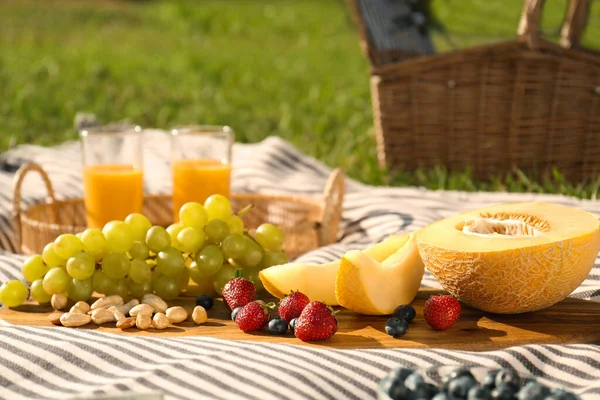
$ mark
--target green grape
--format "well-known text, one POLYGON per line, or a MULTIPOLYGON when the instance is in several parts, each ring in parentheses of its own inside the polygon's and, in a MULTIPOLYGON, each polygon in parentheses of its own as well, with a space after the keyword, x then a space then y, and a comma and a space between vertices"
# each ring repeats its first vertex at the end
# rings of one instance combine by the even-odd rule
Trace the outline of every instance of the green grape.
POLYGON ((187 289, 189 285, 190 275, 189 269, 185 268, 182 272, 179 277, 180 285, 180 291, 183 291, 187 289))
POLYGON ((88 278, 83 280, 73 279, 71 281, 68 290, 68 298, 76 302, 79 301, 85 301, 92 297, 93 291, 93 286, 92 279, 88 278))
POLYGON ((155 253, 159 252, 171 244, 171 237, 163 227, 157 226, 152 226, 148 231, 146 237, 146 243, 150 250, 155 253))
POLYGON ((282 251, 278 251, 274 252, 265 252, 261 265, 262 269, 277 265, 282 265, 287 263, 288 259, 282 251))
POLYGON ((255 236, 256 241, 267 251, 276 251, 281 250, 282 246, 284 242, 284 237, 282 231, 278 228, 272 224, 268 223, 264 223, 257 228, 255 236))
POLYGON ((213 277, 213 285, 216 292, 220 295, 224 286, 235 276, 235 272, 237 268, 231 265, 225 264, 213 277))
POLYGON ((235 215, 231 215, 225 220, 228 226, 230 234, 231 233, 243 234, 244 232, 244 225, 243 221, 239 216, 235 215))
POLYGON ((118 279, 122 278, 126 276, 129 270, 130 266, 130 261, 123 253, 109 252, 103 259, 101 263, 102 271, 109 277, 114 279, 118 279))
POLYGON ((16 280, 12 280, 4 283, 0 288, 0 303, 1 303, 9 307, 17 307, 24 303, 27 299, 29 295, 27 287, 23 282, 16 280))
POLYGON ((264 287, 261 280, 260 281, 259 275, 260 269, 258 268, 243 268, 243 277, 248 280, 254 283, 255 288, 257 293, 263 290, 265 288, 264 287))
POLYGON ((90 255, 84 252, 81 252, 74 255, 68 259, 66 268, 68 273, 72 278, 81 280, 91 277, 94 272, 95 268, 95 262, 94 258, 90 255))
POLYGON ((157 270, 162 274, 169 277, 176 277, 186 268, 184 259, 180 251, 179 251, 173 247, 169 246, 158 253, 156 261, 157 261, 157 270))
POLYGON ((107 251, 107 242, 105 237, 101 230, 93 228, 89 228, 91 229, 87 229, 82 233, 81 238, 83 246, 83 250, 93 256, 97 260, 101 259, 107 251))
POLYGON ((156 295, 160 297, 164 300, 171 300, 175 298, 179 295, 180 291, 180 282, 179 277, 171 277, 163 275, 159 275, 152 283, 152 287, 156 295))
POLYGON ((147 217, 141 214, 137 213, 132 213, 127 216, 124 222, 130 226, 133 234, 133 239, 136 241, 144 241, 147 231, 153 226, 147 217))
POLYGON ((198 268, 198 264, 194 261, 193 261, 190 266, 189 270, 190 278, 195 282, 200 285, 205 279, 209 278, 208 276, 204 275, 204 273, 198 268))
POLYGON ((150 266, 144 261, 137 259, 135 259, 130 262, 129 276, 134 282, 139 283, 145 283, 151 281, 151 270, 150 266))
POLYGON ((207 239, 215 243, 220 243, 229 233, 229 226, 224 220, 215 219, 208 222, 204 228, 204 231, 206 235, 207 239))
POLYGON ((178 241, 180 250, 185 253, 193 253, 197 251, 201 248, 204 243, 205 239, 205 235, 202 230, 191 227, 187 227, 182 229, 177 236, 178 241))
POLYGON ((152 287, 151 282, 141 283, 137 283, 129 279, 128 283, 129 293, 130 293, 132 297, 140 299, 142 298, 144 294, 152 292, 152 287))
POLYGON ((155 280, 159 275, 160 277, 161 273, 158 267, 154 267, 151 274, 152 280, 155 280))
POLYGON ((241 257, 237 258, 236 261, 240 263, 244 267, 248 267, 253 268, 259 266, 261 262, 263 257, 264 251, 261 246, 252 239, 246 236, 244 236, 246 247, 244 252, 241 257))
POLYGON ((229 200, 225 196, 218 194, 214 194, 209 196, 204 203, 204 207, 208 215, 209 220, 219 219, 224 220, 229 217, 232 213, 232 208, 229 200))
POLYGON ((53 244, 52 242, 47 244, 44 248, 42 252, 42 257, 45 264, 51 268, 53 268, 66 265, 66 260, 60 257, 54 252, 53 244))
POLYGON ((41 255, 32 255, 25 260, 22 267, 22 273, 24 277, 28 282, 32 282, 39 279, 43 277, 48 270, 48 267, 44 263, 43 259, 41 255))
POLYGON ((180 222, 186 227, 193 227, 202 229, 208 220, 208 216, 204 206, 198 203, 194 202, 188 202, 181 207, 179 213, 180 222))
POLYGON ((56 255, 61 258, 66 260, 71 257, 75 254, 81 252, 83 249, 83 245, 81 241, 75 235, 71 234, 62 234, 57 237, 53 243, 53 248, 56 255))
POLYGON ((246 241, 243 235, 237 234, 230 234, 222 241, 221 248, 223 253, 227 259, 231 258, 236 259, 242 256, 246 250, 246 241))
POLYGON ((120 278, 122 279, 117 279, 114 284, 106 294, 109 295, 118 295, 125 299, 128 296, 129 292, 129 287, 128 282, 129 282, 127 278, 120 278))
POLYGON ((134 259, 142 260, 146 260, 149 256, 150 249, 149 248, 144 241, 135 241, 129 251, 129 255, 134 259))
POLYGON ((221 250, 218 246, 214 245, 208 245, 201 250, 198 254, 196 261, 196 266, 199 272, 204 276, 210 276, 216 273, 222 266, 224 262, 224 258, 223 254, 221 250))
POLYGON ((43 279, 37 279, 31 283, 30 291, 32 296, 34 300, 38 302, 38 304, 45 304, 51 302, 51 295, 45 292, 43 288, 43 279))
POLYGON ((116 282, 115 280, 109 277, 103 272, 97 269, 92 276, 92 282, 94 291, 99 293, 104 294, 108 293, 115 284, 116 282))
POLYGON ((132 245, 134 240, 133 231, 130 225, 122 221, 111 221, 105 225, 102 231, 106 239, 107 245, 107 250, 110 252, 114 252, 123 253, 128 252, 132 245))
POLYGON ((43 288, 46 293, 51 294, 60 294, 65 292, 68 290, 71 279, 65 268, 59 267, 61 268, 51 268, 46 274, 43 279, 43 288))
POLYGON ((170 225, 170 226, 166 228, 167 233, 169 233, 171 240, 171 246, 178 248, 179 244, 178 239, 177 241, 177 236, 179 233, 184 227, 184 225, 180 223, 175 223, 170 225))

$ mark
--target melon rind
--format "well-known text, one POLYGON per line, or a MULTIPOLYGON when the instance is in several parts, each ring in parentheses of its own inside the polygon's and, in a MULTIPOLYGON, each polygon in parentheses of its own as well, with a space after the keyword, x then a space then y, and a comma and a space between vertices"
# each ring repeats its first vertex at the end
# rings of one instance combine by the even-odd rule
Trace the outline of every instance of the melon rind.
MULTIPOLYGON (((564 299, 584 281, 594 264, 600 247, 600 229, 593 229, 580 235, 531 246, 517 246, 512 249, 504 248, 499 251, 478 251, 477 242, 472 240, 472 251, 459 250, 437 245, 431 232, 425 232, 428 229, 437 229, 437 234, 444 236, 445 228, 439 225, 421 230, 428 235, 426 242, 417 237, 419 252, 425 266, 439 282, 443 288, 469 306, 492 313, 507 314, 531 312, 546 308, 564 299)), ((573 223, 577 223, 578 219, 585 218, 588 226, 591 218, 597 218, 589 213, 587 217, 581 211, 562 206, 539 203, 536 207, 547 210, 548 216, 555 212, 565 213, 574 212, 573 223)), ((506 205, 511 210, 519 210, 519 204, 506 205)), ((489 249, 489 241, 482 240, 482 245, 489 249)), ((525 208, 535 208, 529 203, 523 203, 525 208)), ((488 210, 486 208, 471 213, 488 210)), ((551 232, 555 236, 561 233, 551 232)))

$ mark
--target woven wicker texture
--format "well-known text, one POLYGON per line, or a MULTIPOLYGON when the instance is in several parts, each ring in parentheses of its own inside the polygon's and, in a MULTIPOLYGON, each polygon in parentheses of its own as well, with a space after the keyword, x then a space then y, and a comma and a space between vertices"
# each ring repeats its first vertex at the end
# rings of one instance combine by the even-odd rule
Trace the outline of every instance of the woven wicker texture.
MULTIPOLYGON (((233 193, 230 198, 234 212, 240 210, 249 204, 253 204, 253 209, 242 217, 247 229, 254 229, 264 222, 269 222, 278 226, 285 234, 284 251, 289 258, 294 258, 313 249, 335 242, 341 218, 342 204, 345 191, 345 174, 341 169, 335 169, 330 176, 321 201, 305 197, 243 193, 233 193)), ((21 167, 15 177, 13 189, 13 219, 20 243, 20 248, 24 254, 41 253, 45 245, 63 233, 77 233, 86 229, 85 208, 82 199, 56 200, 52 186, 47 174, 39 165, 28 163, 21 167), (21 209, 21 189, 23 180, 29 172, 38 172, 42 177, 48 190, 49 196, 47 201, 34 204, 25 209, 21 209)), ((147 196, 144 201, 144 213, 153 224, 166 227, 173 222, 171 197, 167 195, 147 196)))
POLYGON ((515 41, 429 56, 420 57, 372 68, 371 84, 379 162, 391 169, 415 170, 420 167, 446 166, 451 170, 463 170, 470 167, 478 178, 485 179, 491 176, 501 176, 518 168, 527 172, 544 173, 556 168, 570 180, 578 181, 596 178, 600 170, 600 57, 593 52, 578 48, 579 37, 586 22, 589 0, 572 0, 563 30, 563 42, 568 44, 569 49, 550 43, 540 38, 540 24, 543 0, 526 0, 515 41))

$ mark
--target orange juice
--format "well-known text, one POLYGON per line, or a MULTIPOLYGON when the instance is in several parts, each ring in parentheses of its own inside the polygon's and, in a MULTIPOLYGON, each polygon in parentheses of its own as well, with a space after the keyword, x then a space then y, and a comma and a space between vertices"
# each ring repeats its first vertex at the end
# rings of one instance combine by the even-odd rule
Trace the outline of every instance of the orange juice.
POLYGON ((211 194, 221 194, 229 198, 230 190, 230 184, 231 166, 215 160, 195 159, 181 160, 172 162, 173 184, 173 205, 174 221, 178 221, 178 217, 179 209, 186 203, 192 201, 203 203, 211 194))
POLYGON ((132 165, 120 164, 100 164, 85 167, 83 175, 84 189, 84 200, 88 227, 101 228, 108 222, 114 220, 124 220, 129 213, 141 213, 143 205, 143 172, 132 165))

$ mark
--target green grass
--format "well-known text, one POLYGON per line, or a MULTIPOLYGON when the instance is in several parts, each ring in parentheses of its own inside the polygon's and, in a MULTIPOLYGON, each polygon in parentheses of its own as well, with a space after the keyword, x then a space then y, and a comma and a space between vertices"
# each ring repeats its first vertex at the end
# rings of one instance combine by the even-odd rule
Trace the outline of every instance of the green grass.
MULTIPOLYGON (((20 143, 53 144, 77 137, 72 126, 77 111, 95 112, 101 120, 109 121, 127 118, 146 127, 166 128, 175 124, 208 123, 232 125, 241 142, 256 142, 270 135, 278 135, 331 166, 342 166, 354 178, 371 184, 417 185, 446 189, 557 192, 584 197, 595 196, 599 185, 571 186, 558 176, 531 181, 519 172, 501 181, 483 183, 474 181, 468 173, 449 174, 441 168, 410 174, 389 174, 379 168, 376 161, 369 81, 369 64, 360 49, 356 29, 342 0, 240 0, 134 1, 0 0, 0 152, 20 143)), ((436 44, 441 51, 514 38, 522 0, 435 0, 436 13, 448 28, 450 43, 444 35, 435 35, 436 44)), ((544 29, 555 38, 566 1, 549 2, 544 21, 544 29)), ((596 5, 586 40, 600 37, 600 7, 596 5)))

